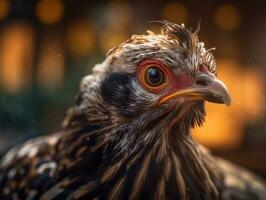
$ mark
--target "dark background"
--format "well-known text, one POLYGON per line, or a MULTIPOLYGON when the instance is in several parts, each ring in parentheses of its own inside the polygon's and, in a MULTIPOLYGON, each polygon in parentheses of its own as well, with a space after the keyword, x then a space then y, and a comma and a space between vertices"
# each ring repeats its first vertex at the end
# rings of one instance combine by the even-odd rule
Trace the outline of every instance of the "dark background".
POLYGON ((261 0, 243 1, 239 0, 217 1, 212 0, 198 1, 146 1, 140 0, 128 1, 118 0, 114 1, 48 0, 0 0, 0 152, 4 153, 9 148, 30 138, 51 133, 59 128, 67 110, 73 103, 81 78, 90 72, 93 65, 102 61, 107 50, 128 38, 132 34, 144 34, 147 29, 159 32, 160 25, 151 21, 164 19, 178 23, 185 23, 187 27, 196 28, 197 24, 201 21, 200 39, 204 41, 207 48, 216 47, 215 55, 217 59, 219 77, 227 84, 231 92, 233 103, 230 109, 220 105, 207 104, 207 121, 203 128, 194 130, 195 138, 202 144, 211 148, 214 153, 244 166, 266 177, 266 111, 265 98, 266 90, 265 86, 266 64, 266 2, 261 0))

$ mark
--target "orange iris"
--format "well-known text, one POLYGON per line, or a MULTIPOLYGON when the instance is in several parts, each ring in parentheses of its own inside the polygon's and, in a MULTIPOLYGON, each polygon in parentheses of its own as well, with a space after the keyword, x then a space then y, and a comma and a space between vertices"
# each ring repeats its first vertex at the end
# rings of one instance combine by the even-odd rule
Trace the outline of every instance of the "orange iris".
POLYGON ((137 71, 138 75, 138 80, 143 87, 148 91, 155 93, 158 93, 164 90, 169 84, 173 79, 173 73, 165 64, 158 60, 153 59, 149 59, 141 62, 138 67, 137 71))

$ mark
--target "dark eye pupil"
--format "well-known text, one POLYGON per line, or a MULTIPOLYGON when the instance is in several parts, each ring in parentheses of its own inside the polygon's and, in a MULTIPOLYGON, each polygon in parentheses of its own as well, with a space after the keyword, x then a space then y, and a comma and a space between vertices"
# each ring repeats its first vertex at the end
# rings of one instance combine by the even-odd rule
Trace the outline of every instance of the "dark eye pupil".
POLYGON ((151 86, 157 86, 161 85, 164 81, 164 76, 162 71, 157 67, 151 67, 147 69, 145 77, 146 78, 146 82, 151 86))

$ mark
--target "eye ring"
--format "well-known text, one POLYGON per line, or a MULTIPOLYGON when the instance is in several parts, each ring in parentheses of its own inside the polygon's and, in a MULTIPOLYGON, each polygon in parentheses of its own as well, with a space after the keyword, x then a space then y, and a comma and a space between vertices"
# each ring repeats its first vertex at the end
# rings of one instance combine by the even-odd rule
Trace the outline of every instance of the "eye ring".
POLYGON ((172 79, 173 75, 172 72, 165 64, 158 60, 152 59, 142 61, 138 66, 137 73, 139 83, 147 90, 154 93, 158 93, 165 89, 166 87, 172 79))

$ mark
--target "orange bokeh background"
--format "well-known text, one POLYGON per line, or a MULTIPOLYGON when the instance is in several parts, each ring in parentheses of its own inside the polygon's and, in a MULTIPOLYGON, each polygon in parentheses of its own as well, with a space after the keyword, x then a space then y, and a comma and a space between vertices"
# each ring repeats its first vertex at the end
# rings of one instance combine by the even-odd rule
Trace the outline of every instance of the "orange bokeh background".
POLYGON ((265 103, 266 93, 265 83, 266 61, 265 57, 266 47, 266 15, 265 10, 266 2, 255 0, 242 1, 238 0, 228 2, 208 0, 204 1, 164 0, 153 2, 138 0, 133 1, 119 0, 94 1, 42 0, 0 0, 0 153, 4 152, 9 148, 30 138, 52 132, 58 129, 67 109, 73 104, 81 78, 91 72, 92 67, 103 60, 107 51, 111 48, 127 39, 133 34, 145 34, 147 29, 158 32, 161 24, 150 22, 158 20, 167 20, 177 23, 185 23, 187 27, 196 28, 199 21, 201 21, 200 40, 204 41, 207 48, 216 47, 215 56, 217 60, 218 77, 226 83, 232 96, 232 103, 231 108, 216 104, 206 103, 207 117, 204 126, 193 130, 194 137, 202 144, 210 148, 216 154, 248 167, 266 177, 266 162, 265 158, 266 146, 266 107, 265 103))
POLYGON ((224 81, 229 88, 232 100, 231 108, 226 107, 222 105, 207 103, 206 107, 207 109, 207 120, 203 127, 197 128, 194 131, 194 135, 199 142, 207 146, 214 148, 218 148, 222 150, 234 149, 239 147, 243 141, 243 125, 247 123, 256 123, 263 116, 263 112, 265 112, 264 103, 265 102, 263 73, 257 69, 256 66, 250 66, 244 67, 231 60, 222 59, 217 61, 219 78, 224 81))

